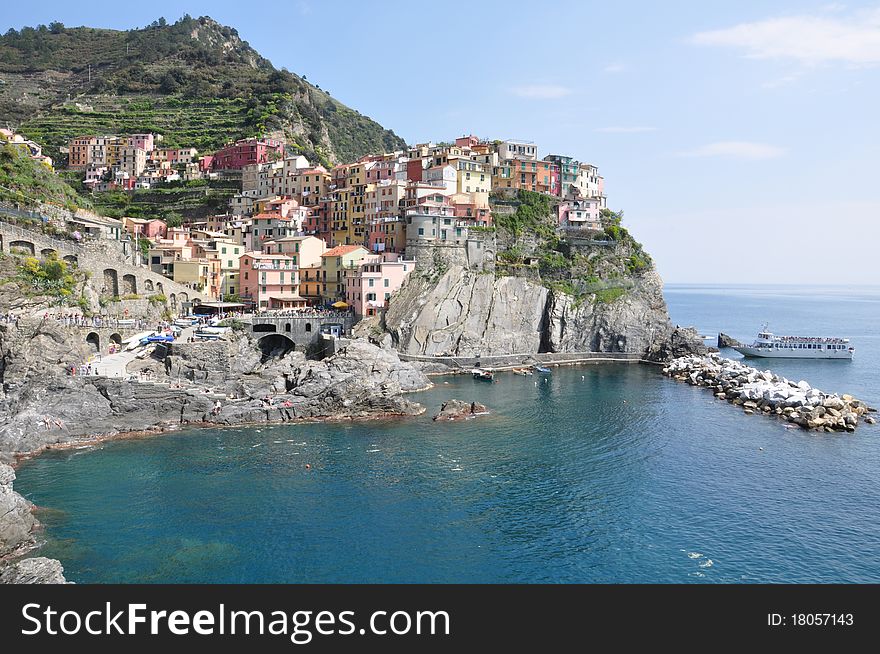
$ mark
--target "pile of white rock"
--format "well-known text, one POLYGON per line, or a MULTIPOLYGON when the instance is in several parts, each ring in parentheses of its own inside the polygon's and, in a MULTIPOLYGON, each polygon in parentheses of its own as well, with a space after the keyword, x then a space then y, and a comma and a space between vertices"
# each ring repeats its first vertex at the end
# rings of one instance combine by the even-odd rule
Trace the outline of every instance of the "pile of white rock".
POLYGON ((746 414, 761 414, 775 416, 807 429, 828 431, 854 431, 861 420, 869 424, 875 424, 876 420, 871 414, 877 410, 850 395, 827 394, 813 387, 805 381, 794 382, 768 371, 760 371, 735 360, 725 358, 713 353, 705 356, 692 355, 675 359, 663 368, 663 372, 674 379, 713 390, 716 398, 728 401, 743 408, 746 414))

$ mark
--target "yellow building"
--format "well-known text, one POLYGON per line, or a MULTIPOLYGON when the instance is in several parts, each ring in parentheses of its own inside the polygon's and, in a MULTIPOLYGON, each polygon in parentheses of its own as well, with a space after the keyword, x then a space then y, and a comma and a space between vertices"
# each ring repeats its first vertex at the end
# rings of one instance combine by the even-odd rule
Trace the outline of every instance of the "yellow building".
POLYGON ((205 258, 174 261, 172 280, 203 292, 214 298, 218 298, 220 294, 220 282, 219 261, 205 258))
POLYGON ((321 254, 321 295, 325 300, 332 299, 345 299, 344 273, 345 269, 354 269, 361 260, 369 253, 367 249, 359 245, 339 245, 321 254))
POLYGON ((306 298, 313 303, 318 303, 322 294, 322 287, 321 274, 322 270, 321 261, 311 266, 300 266, 299 271, 299 292, 301 296, 306 298))

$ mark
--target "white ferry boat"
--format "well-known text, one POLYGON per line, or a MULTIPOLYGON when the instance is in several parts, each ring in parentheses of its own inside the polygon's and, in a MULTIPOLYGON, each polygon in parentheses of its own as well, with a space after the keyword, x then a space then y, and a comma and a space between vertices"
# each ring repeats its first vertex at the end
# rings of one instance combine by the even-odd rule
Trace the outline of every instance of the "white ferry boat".
POLYGON ((853 358, 854 348, 850 346, 849 338, 820 337, 777 336, 767 330, 767 324, 758 334, 754 343, 750 345, 734 346, 735 350, 748 357, 787 358, 844 359, 849 360, 853 358))

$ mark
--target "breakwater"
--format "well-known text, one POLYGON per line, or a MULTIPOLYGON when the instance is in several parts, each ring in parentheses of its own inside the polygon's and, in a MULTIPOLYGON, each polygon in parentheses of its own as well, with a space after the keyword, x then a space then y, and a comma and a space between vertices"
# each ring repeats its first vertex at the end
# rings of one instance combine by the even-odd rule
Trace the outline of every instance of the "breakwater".
POLYGON ((663 373, 674 379, 711 390, 717 398, 741 407, 749 415, 759 413, 779 418, 806 429, 830 432, 843 431, 853 432, 861 421, 872 425, 877 421, 871 414, 877 410, 848 394, 825 393, 802 380, 797 382, 791 381, 768 370, 761 371, 734 360, 725 358, 715 354, 704 356, 687 356, 676 359, 663 368, 663 373))

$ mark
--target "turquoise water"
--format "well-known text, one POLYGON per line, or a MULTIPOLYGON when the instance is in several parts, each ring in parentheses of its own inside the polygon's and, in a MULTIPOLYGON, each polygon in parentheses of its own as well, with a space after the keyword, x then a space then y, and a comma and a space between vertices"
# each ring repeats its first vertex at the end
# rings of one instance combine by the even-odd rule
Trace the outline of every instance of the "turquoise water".
MULTIPOLYGON (((90 582, 880 582, 880 429, 864 425, 853 435, 823 435, 784 429, 781 423, 758 416, 748 417, 702 390, 668 380, 648 365, 605 365, 554 370, 547 380, 502 375, 495 385, 456 377, 417 397, 433 413, 447 397, 485 402, 494 414, 463 423, 433 424, 429 416, 392 421, 192 431, 74 451, 49 453, 21 466, 16 488, 41 507, 49 542, 40 554, 60 558, 71 581, 90 582)), ((789 377, 804 378, 826 390, 848 391, 880 405, 880 294, 878 290, 670 287, 666 292, 673 320, 713 334, 719 330, 748 339, 766 319, 779 332, 822 333, 851 336, 858 351, 854 362, 766 362, 789 377)))

